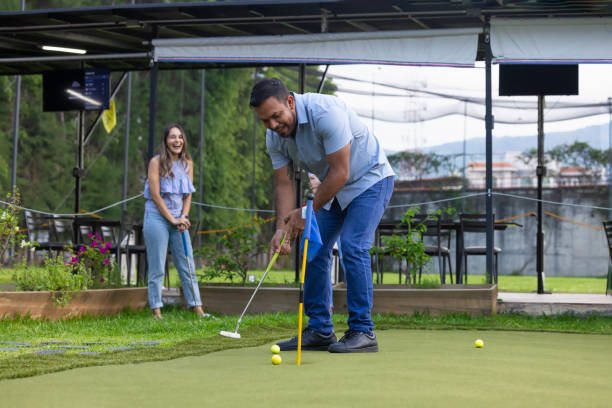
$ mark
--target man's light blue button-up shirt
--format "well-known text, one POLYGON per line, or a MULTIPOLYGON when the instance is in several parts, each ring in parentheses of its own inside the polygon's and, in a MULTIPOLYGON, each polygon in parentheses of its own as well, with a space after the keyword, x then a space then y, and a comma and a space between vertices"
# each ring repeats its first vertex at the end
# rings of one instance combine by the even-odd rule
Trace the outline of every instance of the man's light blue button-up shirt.
MULTIPOLYGON (((294 94, 297 117, 297 127, 295 137, 282 138, 274 131, 268 129, 266 135, 267 148, 271 157, 273 168, 277 170, 292 161, 315 175, 323 182, 330 168, 325 156, 334 153, 350 143, 350 170, 349 179, 335 196, 342 209, 346 208, 354 198, 382 179, 395 175, 378 140, 352 110, 338 97, 309 93, 303 95, 294 94)), ((331 201, 323 207, 329 210, 331 201)))

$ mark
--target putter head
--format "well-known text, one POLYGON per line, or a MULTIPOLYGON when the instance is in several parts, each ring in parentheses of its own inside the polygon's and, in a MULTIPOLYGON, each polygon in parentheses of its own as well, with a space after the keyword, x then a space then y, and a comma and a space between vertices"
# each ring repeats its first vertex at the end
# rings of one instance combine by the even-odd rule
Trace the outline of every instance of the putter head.
POLYGON ((220 331, 219 334, 222 336, 230 338, 239 339, 241 338, 240 334, 237 332, 220 331))

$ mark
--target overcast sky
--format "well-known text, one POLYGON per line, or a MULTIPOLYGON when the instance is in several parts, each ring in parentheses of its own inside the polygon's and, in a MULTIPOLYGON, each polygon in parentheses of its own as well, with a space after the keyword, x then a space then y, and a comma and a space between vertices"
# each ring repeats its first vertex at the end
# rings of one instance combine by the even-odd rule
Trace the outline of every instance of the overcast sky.
MULTIPOLYGON (((379 96, 375 93, 406 93, 396 89, 372 84, 372 82, 390 83, 405 87, 424 89, 430 91, 485 98, 485 68, 402 67, 394 66, 359 65, 331 65, 328 74, 344 76, 365 81, 359 82, 334 79, 335 83, 341 87, 367 92, 367 96, 337 92, 338 96, 356 109, 368 112, 402 112, 418 110, 434 110, 439 106, 458 102, 431 96, 419 97, 412 96, 400 97, 379 96)), ((465 120, 463 115, 453 115, 443 118, 415 123, 392 123, 368 119, 364 119, 368 126, 373 127, 385 150, 392 151, 420 148, 455 141, 461 141, 465 138, 485 137, 485 121, 469 118, 465 120)), ((594 102, 605 103, 612 94, 612 65, 585 64, 579 66, 579 96, 546 96, 546 106, 552 106, 556 103, 565 102, 579 103, 594 102)), ((593 125, 608 123, 610 119, 609 113, 586 118, 544 124, 544 132, 570 131, 593 125)), ((537 124, 525 124, 507 125, 496 123, 493 136, 524 136, 537 134, 537 124)), ((494 101, 509 101, 513 98, 498 96, 498 66, 493 64, 492 84, 494 101)), ((522 100, 537 102, 537 97, 522 97, 522 100)), ((607 131, 602 137, 608 138, 607 131)))

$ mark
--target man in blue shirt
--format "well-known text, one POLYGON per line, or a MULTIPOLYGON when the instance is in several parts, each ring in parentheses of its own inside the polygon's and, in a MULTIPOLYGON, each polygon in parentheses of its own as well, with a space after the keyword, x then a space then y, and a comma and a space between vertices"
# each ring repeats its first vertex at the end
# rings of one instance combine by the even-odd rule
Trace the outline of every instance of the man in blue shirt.
MULTIPOLYGON (((294 185, 290 173, 294 164, 316 175, 321 182, 312 201, 323 245, 314 258, 307 264, 304 294, 304 304, 309 323, 302 335, 302 349, 307 350, 327 350, 331 352, 377 352, 378 347, 371 315, 373 286, 369 251, 375 231, 392 194, 394 173, 378 141, 356 114, 339 99, 333 96, 317 94, 296 94, 289 92, 284 83, 277 78, 267 78, 256 84, 252 90, 250 104, 267 128, 266 143, 273 164, 275 184, 276 231, 271 241, 270 255, 276 253, 289 254, 291 250, 288 243, 280 247, 281 238, 286 232, 293 240, 304 229, 301 209, 296 208, 294 185), (330 307, 329 273, 333 245, 340 236, 342 244, 347 288, 348 323, 349 329, 341 339, 337 341, 331 319, 330 307)), ((281 350, 296 350, 297 336, 279 344, 281 350)))

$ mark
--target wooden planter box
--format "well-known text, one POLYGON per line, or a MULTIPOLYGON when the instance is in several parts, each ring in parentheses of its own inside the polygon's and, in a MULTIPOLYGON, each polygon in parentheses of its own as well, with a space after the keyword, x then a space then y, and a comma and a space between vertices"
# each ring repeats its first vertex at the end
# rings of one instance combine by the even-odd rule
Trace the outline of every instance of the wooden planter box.
MULTIPOLYGON (((438 289, 412 289, 404 285, 381 285, 374 288, 373 303, 374 301, 373 313, 414 314, 415 312, 428 314, 433 316, 454 313, 467 313, 473 316, 493 315, 497 313, 497 285, 443 285, 438 289)), ((234 315, 242 313, 255 287, 207 286, 200 286, 200 292, 206 310, 215 313, 234 315)), ((251 314, 272 313, 279 312, 296 312, 298 307, 299 288, 267 287, 261 286, 246 313, 251 314)), ((341 313, 347 313, 346 296, 346 289, 342 287, 335 287, 333 293, 335 311, 341 313)))
POLYGON ((35 319, 45 318, 54 320, 85 315, 105 315, 114 314, 128 308, 134 311, 143 310, 147 303, 147 287, 138 288, 103 289, 82 291, 74 293, 72 301, 64 307, 54 305, 50 291, 28 292, 0 292, 0 317, 7 316, 25 316, 26 314, 35 319))

